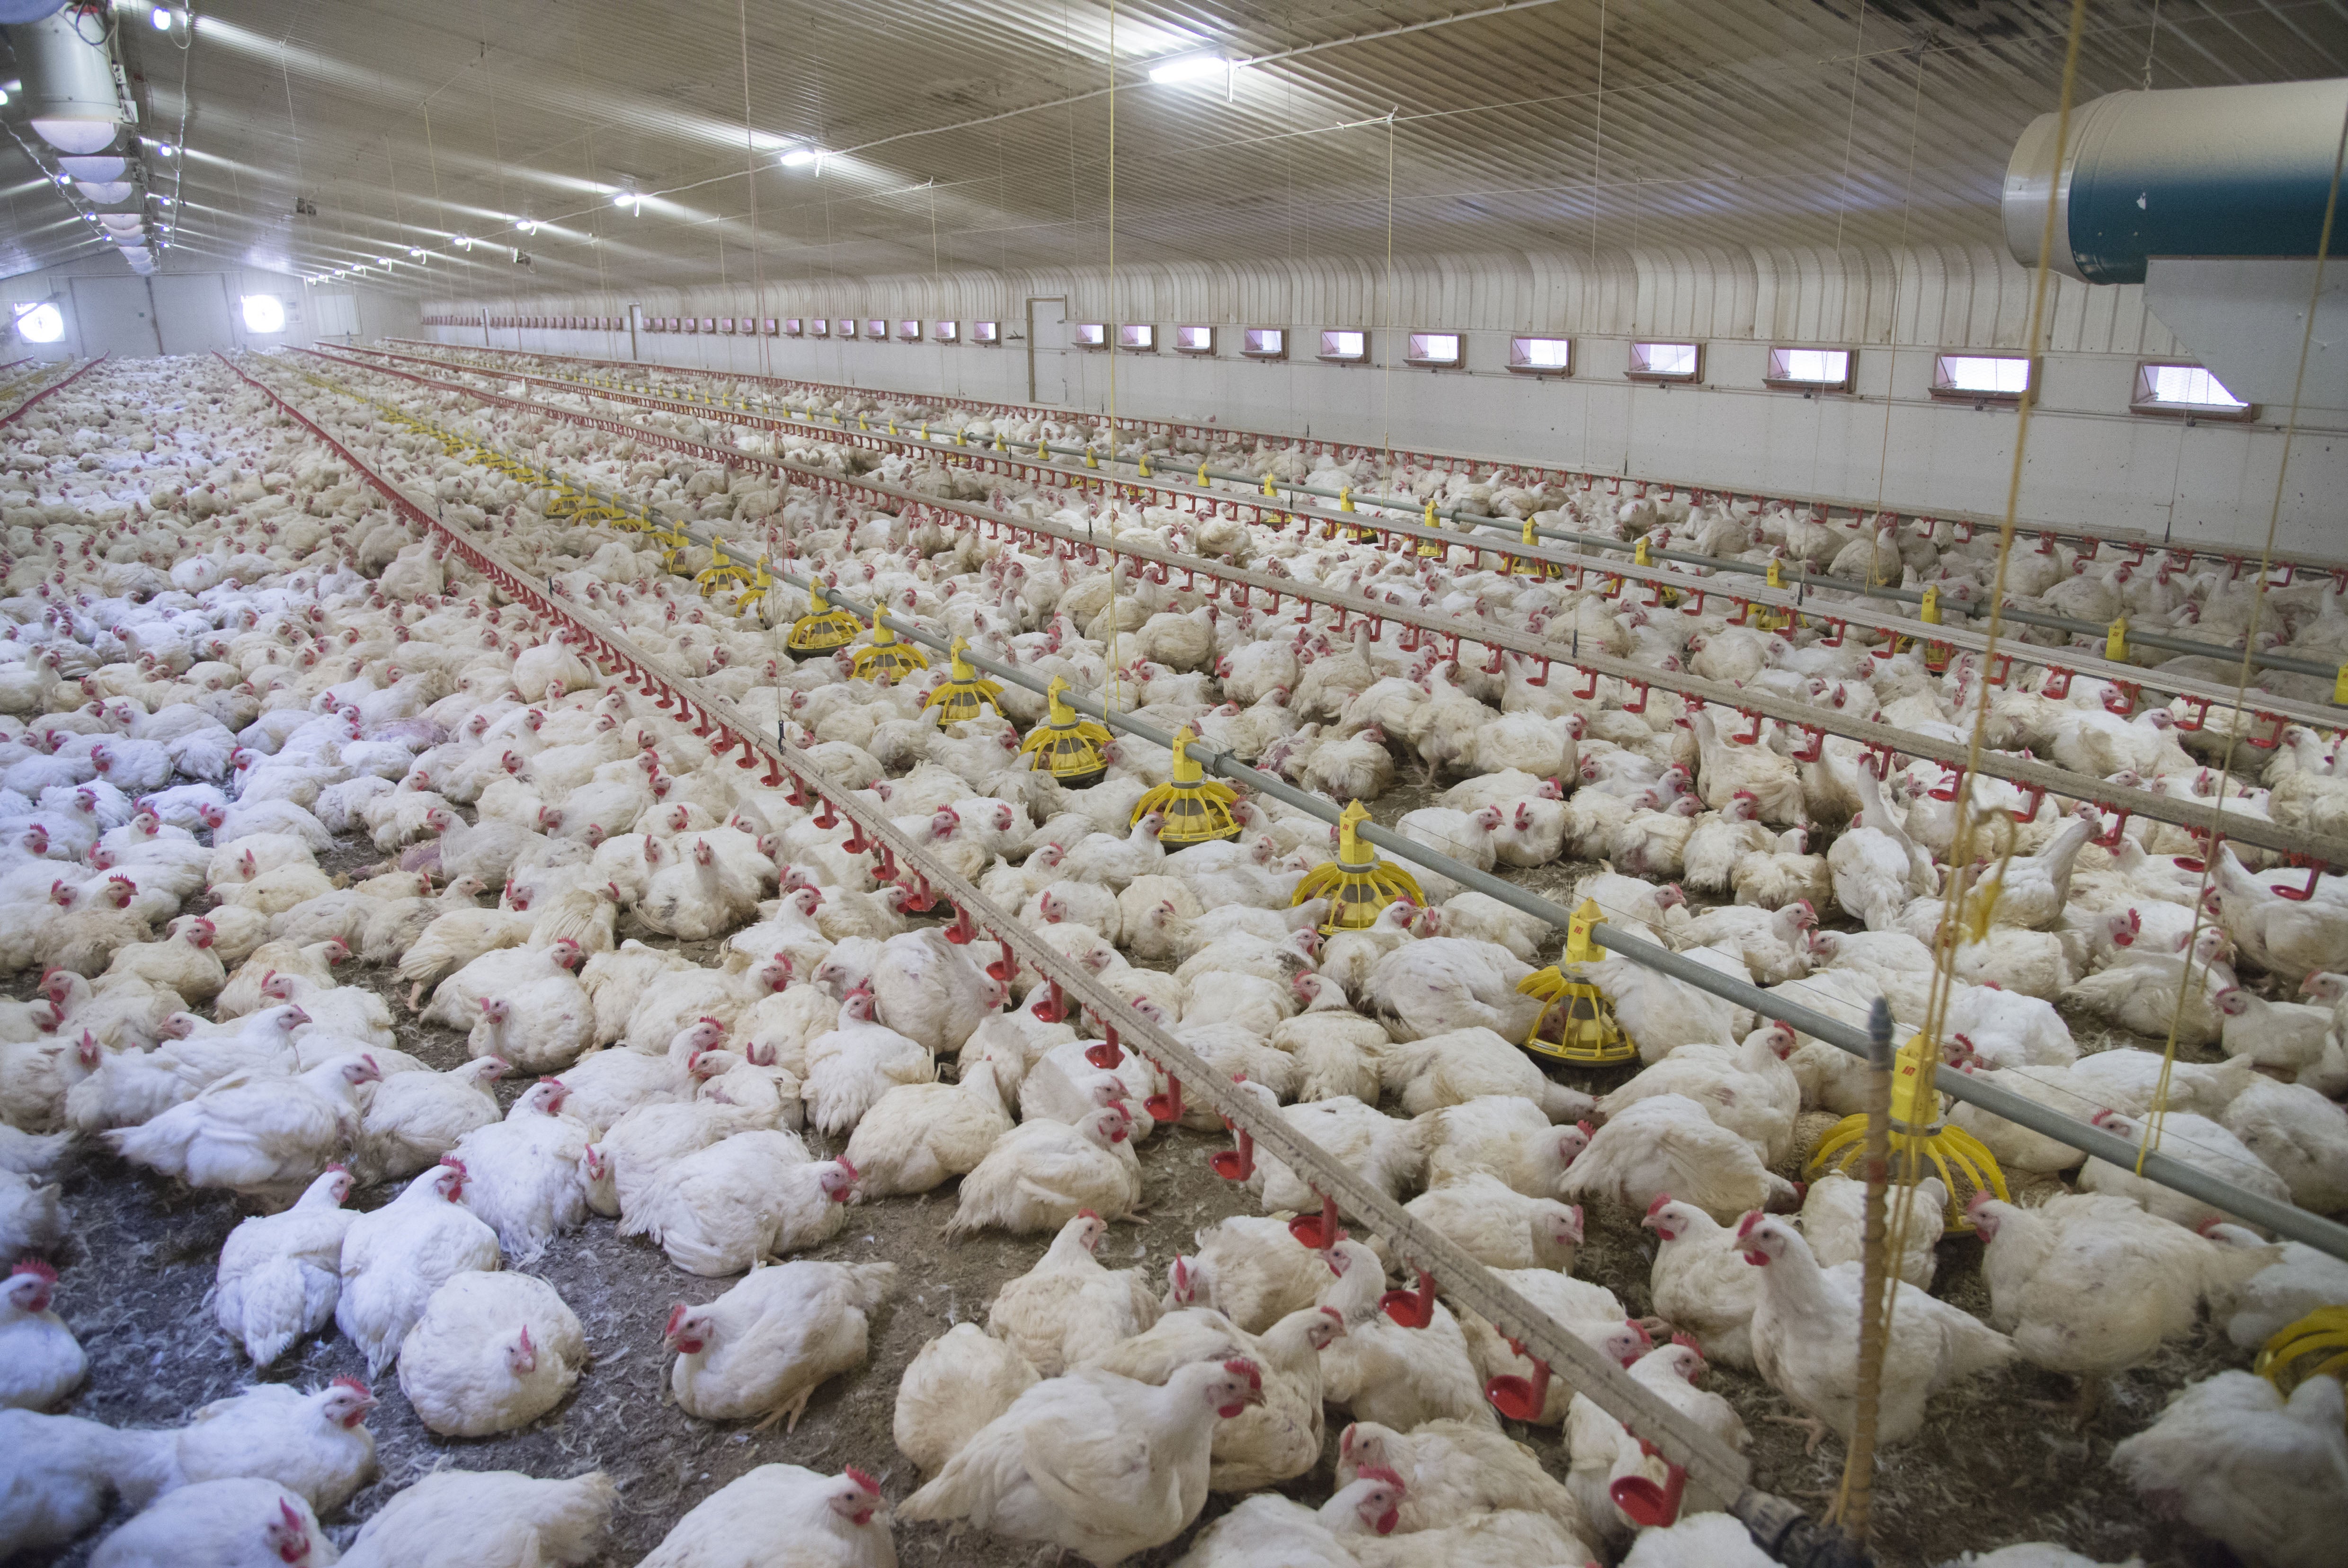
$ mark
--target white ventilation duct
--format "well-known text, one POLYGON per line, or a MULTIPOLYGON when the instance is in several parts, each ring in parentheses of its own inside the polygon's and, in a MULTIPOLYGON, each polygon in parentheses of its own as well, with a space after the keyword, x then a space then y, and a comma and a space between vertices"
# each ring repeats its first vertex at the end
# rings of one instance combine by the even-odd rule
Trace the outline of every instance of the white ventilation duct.
POLYGON ((143 217, 136 212, 108 212, 98 214, 98 222, 106 229, 116 235, 139 233, 143 228, 143 217))
POLYGON ((129 198, 135 187, 132 181, 119 181, 108 182, 77 181, 77 187, 91 202, 102 204, 118 203, 129 198))
POLYGON ((92 156, 63 156, 57 160, 61 169, 80 182, 110 181, 123 180, 128 160, 121 153, 92 156))
POLYGON ((26 112, 32 129, 58 151, 80 156, 103 152, 114 144, 121 129, 122 109, 110 55, 105 47, 89 44, 77 31, 71 15, 58 12, 41 20, 9 27, 9 37, 22 68, 26 112))

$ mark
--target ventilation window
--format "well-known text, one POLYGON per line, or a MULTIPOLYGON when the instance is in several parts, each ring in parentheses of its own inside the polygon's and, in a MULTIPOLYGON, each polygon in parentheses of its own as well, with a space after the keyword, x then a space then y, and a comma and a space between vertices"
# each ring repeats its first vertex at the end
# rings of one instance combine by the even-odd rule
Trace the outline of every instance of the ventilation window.
POLYGON ((273 294, 242 295, 241 302, 242 318, 247 331, 255 334, 274 334, 282 331, 285 324, 285 315, 282 299, 273 294))
POLYGON ((918 342, 922 335, 922 323, 917 319, 901 320, 899 324, 898 335, 902 342, 918 342))
POLYGON ((715 318, 701 318, 701 331, 705 334, 714 332, 716 328, 715 318))
POLYGON ((2151 362, 2138 366, 2130 407, 2133 413, 2250 421, 2256 415, 2256 407, 2235 397, 2209 370, 2196 364, 2151 362))
POLYGON ((1931 394, 1937 397, 1980 402, 2018 402, 2034 383, 2033 360, 2024 356, 1944 355, 1937 356, 1931 394))
POLYGON ((1690 343, 1633 342, 1630 346, 1629 365, 1626 374, 1630 378, 1656 381, 1694 382, 1699 378, 1701 368, 1701 345, 1690 343))
POLYGON ((837 322, 836 335, 842 339, 854 339, 858 335, 858 322, 851 318, 841 318, 837 322))
POLYGON ((1768 371, 1764 383, 1772 387, 1809 391, 1851 391, 1853 383, 1853 356, 1849 350, 1776 346, 1771 348, 1768 371))
POLYGON ((829 318, 814 318, 809 321, 808 330, 812 336, 819 338, 829 337, 830 331, 829 318))
POLYGON ((1082 323, 1072 325, 1073 342, 1079 347, 1093 349, 1105 348, 1107 342, 1107 324, 1096 323, 1082 323))
POLYGON ((982 345, 997 345, 1001 342, 999 323, 991 321, 974 321, 972 325, 972 342, 982 345))
MULTIPOLYGON (((782 335, 796 337, 803 335, 804 325, 802 318, 783 318, 781 324, 782 335)), ((820 335, 821 323, 819 323, 819 335, 820 335)))
POLYGON ((953 320, 939 320, 934 325, 934 338, 938 343, 950 344, 959 341, 959 324, 953 320))
POLYGON ((683 318, 683 330, 687 334, 695 334, 700 330, 699 318, 683 318))
POLYGON ((1464 335, 1455 333, 1419 332, 1408 335, 1406 361, 1415 366, 1436 368, 1458 368, 1464 364, 1464 335))
POLYGON ((1285 358, 1287 351, 1285 329, 1267 327, 1247 327, 1243 331, 1242 352, 1244 356, 1270 359, 1285 358))
POLYGON ((42 302, 14 306, 15 330, 26 341, 36 344, 47 344, 58 341, 64 334, 65 325, 61 313, 54 304, 42 302))
POLYGON ((1324 361, 1342 364, 1363 363, 1367 359, 1367 334, 1364 331, 1343 329, 1323 330, 1320 335, 1319 358, 1324 361))
POLYGON ((1130 352, 1154 352, 1158 346, 1153 324, 1122 324, 1118 329, 1118 346, 1123 350, 1130 352))
POLYGON ((886 320, 876 318, 868 318, 866 322, 866 336, 874 341, 884 341, 888 335, 888 324, 886 320))
POLYGON ((1570 375, 1571 359, 1571 339, 1565 337, 1538 336, 1512 336, 1510 343, 1508 368, 1513 373, 1540 375, 1570 375))
POLYGON ((735 333, 736 326, 736 319, 730 318, 719 318, 718 331, 724 335, 731 335, 735 333))
POLYGON ((1173 346, 1177 353, 1210 356, 1215 352, 1215 328, 1210 325, 1177 325, 1174 329, 1173 346))
POLYGON ((762 318, 762 335, 770 336, 778 335, 779 323, 777 318, 762 318))

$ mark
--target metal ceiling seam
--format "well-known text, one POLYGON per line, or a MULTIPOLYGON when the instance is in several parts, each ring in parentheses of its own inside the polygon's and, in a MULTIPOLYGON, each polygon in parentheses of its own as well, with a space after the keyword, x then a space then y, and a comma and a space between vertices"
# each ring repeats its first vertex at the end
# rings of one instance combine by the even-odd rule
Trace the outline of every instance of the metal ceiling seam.
MULTIPOLYGON (((1600 945, 1735 1004, 1778 1020, 1849 1054, 1872 1059, 1868 1032, 1818 1012, 1808 1006, 1729 978, 1675 952, 1601 923, 1591 934, 1600 945)), ((2181 1161, 2155 1153, 2141 1160, 2147 1178, 2347 1261, 2348 1229, 2288 1203, 2248 1191, 2181 1161)), ((1942 1065, 1934 1080, 1941 1090, 2112 1163, 2137 1167, 2141 1151, 2112 1133, 1942 1065)), ((1570 924, 1571 912, 1488 872, 1480 872, 1372 822, 1356 829, 1365 841, 1562 929, 1570 924)), ((1201 767, 1330 821, 1337 820, 1336 805, 1236 760, 1227 748, 1194 742, 1201 767)), ((1075 707, 1121 730, 1169 748, 1175 738, 1103 705, 1096 694, 1062 693, 1075 707)), ((714 530, 678 525, 700 542, 716 542, 804 589, 807 580, 759 549, 717 534, 714 530)), ((941 651, 949 651, 946 638, 920 622, 835 594, 839 603, 866 616, 883 615, 892 630, 941 651)), ((963 656, 980 668, 1035 691, 1043 684, 1018 667, 965 650, 963 656)), ((859 487, 842 476, 808 469, 810 482, 837 491, 859 487)))
MULTIPOLYGON (((1815 583, 1824 592, 1909 601, 1921 596, 1806 572, 1791 573, 1797 593, 1720 585, 1704 577, 1625 562, 1595 562, 1591 551, 1632 555, 1632 547, 1601 536, 1554 528, 1538 528, 1539 536, 1571 542, 1571 552, 1550 552, 1468 529, 1513 532, 1507 521, 1437 508, 1435 514, 1455 520, 1448 533, 1387 519, 1366 525, 1423 543, 1457 547, 1620 577, 1703 597, 1711 594, 1823 620, 1978 652, 1986 651, 1986 638, 1962 628, 1857 610, 1828 601, 1814 609, 1800 590, 1815 583)), ((872 449, 920 452, 947 463, 1030 470, 1084 487, 1123 485, 1165 497, 1168 505, 1206 498, 1211 505, 1234 501, 1264 511, 1252 498, 1181 488, 1156 480, 1109 480, 1013 453, 1000 456, 936 439, 823 427, 819 421, 762 412, 755 415, 660 396, 617 392, 520 372, 499 372, 594 399, 648 407, 659 412, 767 429, 791 425, 818 432, 817 438, 872 449)), ((2270 694, 2238 707, 2232 687, 2149 668, 2115 663, 2071 649, 2017 642, 2005 645, 2003 657, 2135 688, 2144 686, 2201 702, 2204 715, 2219 704, 2254 722, 2268 716, 2323 728, 2348 727, 2348 710, 2333 712, 2270 694)), ((2239 658, 2240 649, 2131 631, 2133 639, 2195 656, 2239 658)), ((1651 557, 1736 575, 1762 576, 1762 567, 1663 549, 1651 557)), ((2109 627, 2009 609, 2006 618, 2080 634, 2108 636, 2109 627)), ((2338 671, 2295 659, 2252 655, 2259 665, 2336 679, 2338 671)), ((491 374, 423 357, 357 347, 347 351, 474 374, 491 374)), ((1309 506, 1277 509, 1323 523, 1365 526, 1361 521, 1309 506)), ((1416 505, 1361 497, 1357 502, 1418 516, 1416 505)), ((1238 482, 1248 476, 1209 469, 1215 480, 1238 482)), ((1282 487, 1292 494, 1326 495, 1305 487, 1282 487)), ((1055 452, 1080 455, 1086 449, 1060 446, 1055 452)), ((2269 750, 2279 735, 2257 745, 2269 750)))
MULTIPOLYGON (((1807 731, 1829 733, 1880 752, 1918 757, 1962 769, 1967 749, 1913 733, 1810 707, 1774 696, 1552 643, 1510 630, 1376 602, 1293 579, 1254 573, 1128 542, 1097 539, 1050 522, 1000 512, 969 502, 942 500, 868 480, 851 479, 788 460, 719 447, 612 418, 561 409, 377 366, 381 373, 520 411, 587 425, 723 465, 757 465, 793 476, 887 497, 904 506, 971 518, 979 523, 1053 539, 1075 551, 1109 552, 1158 566, 1269 594, 1319 604, 1380 624, 1390 619, 1453 642, 1482 645, 1494 656, 1513 653, 1548 667, 1560 664, 1622 681, 1635 689, 1657 688, 1807 731)), ((2348 866, 2348 841, 2279 830, 2271 823, 2244 819, 1997 752, 1973 770, 2040 793, 2077 800, 2332 865, 2348 866)))

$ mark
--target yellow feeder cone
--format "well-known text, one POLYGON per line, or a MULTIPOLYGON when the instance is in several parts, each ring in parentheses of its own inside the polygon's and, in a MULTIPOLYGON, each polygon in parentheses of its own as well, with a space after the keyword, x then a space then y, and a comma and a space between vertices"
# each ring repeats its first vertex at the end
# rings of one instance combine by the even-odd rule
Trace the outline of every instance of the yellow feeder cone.
MULTIPOLYGON (((1510 558, 1509 571, 1512 574, 1549 578, 1561 575, 1561 567, 1520 556, 1510 558)), ((1528 547, 1534 547, 1538 544, 1535 524, 1529 517, 1522 523, 1520 532, 1520 543, 1528 547)))
POLYGON ((851 677, 870 680, 891 686, 908 674, 929 667, 927 658, 918 648, 898 642, 892 630, 876 612, 871 627, 872 642, 851 654, 851 677))
POLYGON ((1324 934, 1371 927, 1389 905, 1403 898, 1421 906, 1427 901, 1410 872, 1378 858, 1373 847, 1359 838, 1358 828, 1370 815, 1358 799, 1349 803, 1339 818, 1336 860, 1313 868, 1300 882, 1292 900, 1292 908, 1317 898, 1327 898, 1330 906, 1320 928, 1324 934))
MULTIPOLYGON (((1638 1060, 1637 1047, 1621 1031, 1601 992, 1587 979, 1565 976, 1560 965, 1551 965, 1519 982, 1518 991, 1545 1003, 1522 1045, 1529 1052, 1573 1066, 1611 1067, 1638 1060)), ((1603 922, 1603 914, 1594 901, 1586 898, 1570 917, 1562 964, 1578 965, 1599 962, 1605 952, 1591 937, 1591 929, 1603 922)))
POLYGON ((798 619, 786 637, 786 650, 794 656, 802 658, 828 656, 851 643, 863 628, 855 616, 847 611, 830 606, 820 581, 809 583, 810 613, 798 619))
POLYGON ((1107 766, 1102 749, 1113 738, 1104 725, 1082 716, 1066 703, 1064 696, 1069 683, 1056 675, 1047 689, 1048 712, 1045 722, 1032 728, 1023 743, 1021 753, 1034 757, 1034 769, 1049 774, 1066 788, 1087 788, 1103 779, 1107 766))
POLYGON ((1169 850, 1237 838, 1241 830, 1228 808, 1237 798, 1230 784, 1206 779, 1202 766, 1189 757, 1188 748, 1199 738, 1187 725, 1174 736, 1171 781, 1147 791, 1135 805, 1129 821, 1137 822, 1154 810, 1165 819, 1159 836, 1160 843, 1169 850))
MULTIPOLYGON (((1416 553, 1422 558, 1443 559, 1447 553, 1447 547, 1436 542, 1423 542, 1418 545, 1416 553)), ((1426 504, 1421 525, 1430 530, 1441 530, 1443 526, 1433 500, 1429 499, 1426 504)))
MULTIPOLYGON (((1965 1209, 1974 1193, 1986 1191, 2003 1202, 2010 1196, 1994 1155, 1972 1134, 1941 1122, 1941 1098, 1933 1083, 1941 1055, 1927 1037, 1919 1033, 1900 1049, 1894 1063, 1890 1098, 1890 1150, 1893 1180, 1911 1183, 1928 1173, 1939 1175, 1947 1194, 1946 1230, 1969 1234, 1973 1227, 1965 1209)), ((1845 1118, 1827 1133, 1808 1163, 1807 1173, 1812 1180, 1828 1171, 1849 1173, 1865 1153, 1867 1118, 1864 1112, 1845 1118)))
POLYGON ((931 694, 923 707, 941 708, 941 723, 955 723, 976 717, 991 707, 1000 717, 1001 686, 982 676, 963 657, 968 646, 966 640, 957 635, 949 648, 950 677, 931 694))

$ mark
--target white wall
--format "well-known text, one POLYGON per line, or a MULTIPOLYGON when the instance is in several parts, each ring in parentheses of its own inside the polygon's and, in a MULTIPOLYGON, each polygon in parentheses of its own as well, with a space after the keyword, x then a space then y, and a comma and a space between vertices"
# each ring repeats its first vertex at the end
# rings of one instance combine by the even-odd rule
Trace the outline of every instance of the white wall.
MULTIPOLYGON (((1916 510, 2003 514, 2018 425, 2014 409, 1934 400, 1928 391, 1940 349, 2018 349, 2027 331, 2030 276, 1990 247, 1954 247, 1902 253, 1724 250, 1601 256, 1457 257, 1396 267, 1336 258, 1233 268, 1140 266, 1105 273, 970 273, 742 289, 691 289, 563 299, 518 297, 424 307, 450 313, 656 315, 995 319, 1022 334, 1030 297, 1067 295, 1067 320, 1152 321, 1165 341, 1176 322, 1222 326, 1217 357, 1117 355, 1116 409, 1131 417, 1214 418, 1228 425, 1765 491, 1916 510), (1322 326, 1373 327, 1373 356, 1398 360, 1410 328, 1463 330, 1469 349, 1463 371, 1324 366, 1309 359, 1322 326), (1813 397, 1761 386, 1769 346, 1787 342, 1856 348, 1856 393, 1813 397), (1621 375, 1633 337, 1693 337, 1707 345, 1701 387, 1632 384, 1621 375), (1528 331, 1575 337, 1573 377, 1539 382, 1504 370, 1509 336, 1528 331), (1295 359, 1268 364, 1237 356, 1241 325, 1289 325, 1295 359)), ((2129 393, 2141 358, 2193 356, 2145 307, 2141 288, 2091 288, 2056 279, 2019 505, 2019 517, 2259 547, 2273 509, 2285 438, 2272 409, 2258 424, 2195 423, 2129 414, 2129 393)), ((1008 401, 1030 401, 1030 347, 642 334, 632 348, 645 360, 1008 401)), ((2348 557, 2336 497, 2348 489, 2348 431, 2302 428, 2292 441, 2277 548, 2348 557)), ((1109 398, 1109 356, 1071 349, 1048 328, 1035 342, 1033 401, 1101 411, 1109 398)), ((629 358, 629 334, 495 330, 495 346, 629 358)), ((480 328, 434 328, 444 341, 481 346, 480 328)))
POLYGON ((415 332, 421 316, 414 300, 375 290, 311 290, 297 277, 254 268, 164 272, 149 278, 132 274, 117 258, 104 257, 0 279, 0 301, 12 304, 45 299, 57 304, 66 319, 67 335, 54 345, 31 345, 8 333, 0 360, 28 356, 56 359, 98 356, 149 357, 311 343, 332 327, 363 337, 415 332), (243 295, 275 294, 284 305, 285 327, 266 335, 247 332, 241 311, 243 295))

